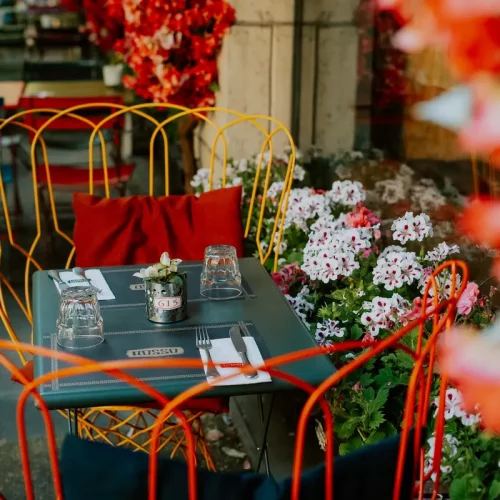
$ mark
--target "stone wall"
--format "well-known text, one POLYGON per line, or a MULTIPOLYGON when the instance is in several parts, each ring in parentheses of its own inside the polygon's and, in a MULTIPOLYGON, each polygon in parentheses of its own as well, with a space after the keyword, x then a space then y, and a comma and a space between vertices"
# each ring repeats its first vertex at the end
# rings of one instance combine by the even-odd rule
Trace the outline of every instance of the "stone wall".
MULTIPOLYGON (((300 126, 296 140, 303 149, 315 144, 328 152, 352 148, 354 138, 356 82, 358 40, 352 17, 359 0, 305 0, 302 24, 302 45, 300 95, 300 126)), ((220 73, 220 91, 218 95, 217 106, 245 113, 269 115, 283 122, 287 127, 291 129, 292 111, 292 95, 293 84, 294 32, 294 0, 229 0, 237 11, 237 23, 225 40, 219 63, 220 73)), ((240 158, 259 152, 263 142, 262 133, 248 125, 238 125, 226 133, 229 156, 240 158)), ((210 127, 205 125, 199 129, 197 144, 198 155, 203 166, 209 166, 210 152, 215 133, 210 127)), ((276 150, 281 150, 288 142, 285 136, 281 134, 274 142, 276 150)), ((211 117, 219 126, 229 122, 229 116, 222 114, 211 117)), ((219 144, 217 151, 219 157, 222 151, 219 144)), ((273 130, 268 122, 266 130, 273 130)))

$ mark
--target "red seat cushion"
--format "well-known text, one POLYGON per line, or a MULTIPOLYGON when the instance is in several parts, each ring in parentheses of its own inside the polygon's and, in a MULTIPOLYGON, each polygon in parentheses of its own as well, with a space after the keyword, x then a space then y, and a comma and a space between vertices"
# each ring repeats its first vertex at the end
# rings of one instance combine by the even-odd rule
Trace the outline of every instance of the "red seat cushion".
MULTIPOLYGON (((228 413, 229 411, 228 398, 201 398, 199 399, 194 399, 183 404, 182 406, 182 410, 196 412, 223 413, 228 413)), ((34 368, 33 361, 29 361, 20 370, 30 383, 34 378, 34 368)), ((157 403, 153 403, 149 404, 143 404, 133 405, 141 408, 154 409, 161 409, 162 407, 157 403)), ((15 375, 12 375, 11 380, 15 382, 22 383, 15 375)))
MULTIPOLYGON (((49 166, 51 183, 54 186, 76 186, 89 184, 89 168, 76 168, 68 166, 60 166, 49 166)), ((110 167, 107 169, 108 173, 108 183, 115 184, 118 182, 127 182, 130 178, 133 172, 135 166, 133 164, 121 165, 119 171, 119 177, 117 167, 110 167)), ((93 185, 104 185, 104 169, 100 168, 93 168, 93 185)), ((38 167, 36 171, 38 183, 47 183, 47 178, 45 167, 38 167)))
POLYGON ((188 261, 204 259, 204 247, 216 244, 225 244, 235 246, 239 257, 243 257, 243 230, 240 211, 242 190, 240 186, 207 192, 197 197, 192 195, 161 197, 139 196, 111 199, 76 192, 72 200, 76 219, 73 237, 76 250, 76 264, 82 267, 128 265, 153 263, 158 261, 162 252, 167 251, 171 257, 188 261))

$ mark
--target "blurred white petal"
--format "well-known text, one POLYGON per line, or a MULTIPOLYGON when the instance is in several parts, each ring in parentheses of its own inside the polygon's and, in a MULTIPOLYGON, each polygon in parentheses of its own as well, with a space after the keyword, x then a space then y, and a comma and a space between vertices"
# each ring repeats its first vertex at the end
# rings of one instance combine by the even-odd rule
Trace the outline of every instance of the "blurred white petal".
POLYGON ((413 111, 416 118, 437 124, 454 131, 458 131, 466 125, 472 117, 473 101, 473 96, 470 87, 463 85, 458 85, 431 100, 419 103, 415 106, 413 111))

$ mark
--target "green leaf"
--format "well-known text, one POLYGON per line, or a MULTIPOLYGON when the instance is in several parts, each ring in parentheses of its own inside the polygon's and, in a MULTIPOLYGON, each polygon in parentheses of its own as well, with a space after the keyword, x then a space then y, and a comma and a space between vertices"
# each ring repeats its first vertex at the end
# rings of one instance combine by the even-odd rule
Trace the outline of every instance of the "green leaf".
POLYGON ((494 479, 490 487, 488 495, 488 500, 497 500, 500 496, 500 481, 494 479))
POLYGON ((377 431, 373 431, 368 437, 365 442, 367 444, 372 444, 376 442, 385 438, 386 436, 387 435, 383 432, 377 431))
POLYGON ((303 252, 291 252, 287 258, 287 263, 291 264, 294 263, 302 264, 303 260, 303 252))
POLYGON ((385 422, 385 418, 383 413, 378 410, 371 414, 371 415, 369 419, 369 425, 370 429, 374 430, 376 429, 385 422))
POLYGON ((374 412, 381 409, 385 404, 387 401, 389 393, 388 389, 384 388, 380 388, 377 393, 376 397, 371 401, 370 400, 369 409, 370 412, 374 412))
POLYGON ((468 481, 466 476, 461 476, 463 477, 455 478, 452 482, 450 488, 450 500, 470 500, 468 488, 468 481))
POLYGON ((359 379, 359 383, 365 388, 367 388, 373 381, 369 373, 364 373, 360 375, 359 379))
POLYGON ((356 430, 357 425, 361 422, 359 417, 352 417, 345 421, 340 424, 336 423, 336 433, 338 437, 343 440, 348 439, 353 435, 356 430))
POLYGON ((404 368, 408 369, 413 370, 415 363, 413 358, 408 354, 404 352, 400 351, 398 351, 396 355, 398 361, 397 362, 400 368, 404 368))
POLYGON ((339 453, 340 455, 344 455, 350 452, 362 447, 364 445, 364 441, 357 435, 348 441, 339 445, 339 453))
MULTIPOLYGON (((373 388, 367 388, 363 393, 363 397, 365 401, 369 403, 373 401, 375 397, 375 392, 373 388)), ((379 409, 377 408, 376 408, 374 409, 379 409)))
POLYGON ((344 455, 348 454, 351 450, 349 443, 341 443, 339 447, 339 453, 340 455, 344 455))
POLYGON ((351 329, 351 335, 353 340, 357 340, 361 338, 363 336, 364 332, 362 328, 358 325, 354 325, 351 329))
POLYGON ((214 92, 220 91, 219 90, 220 88, 218 84, 219 83, 213 82, 211 84, 210 82, 209 89, 214 92))

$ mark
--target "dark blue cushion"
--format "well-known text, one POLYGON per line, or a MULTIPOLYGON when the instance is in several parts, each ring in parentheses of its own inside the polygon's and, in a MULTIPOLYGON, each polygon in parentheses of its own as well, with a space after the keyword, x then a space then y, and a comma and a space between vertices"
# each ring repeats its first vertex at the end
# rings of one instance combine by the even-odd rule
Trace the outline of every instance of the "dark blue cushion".
MULTIPOLYGON (((60 468, 65 500, 146 500, 148 488, 148 456, 143 453, 82 440, 68 435, 63 444, 60 468)), ((399 435, 372 445, 366 446, 345 456, 335 458, 334 469, 334 500, 382 500, 391 499, 399 448, 399 435)), ((273 477, 252 473, 214 473, 198 468, 197 475, 197 486, 198 498, 202 500, 284 500, 290 498, 291 478, 277 484, 273 477)), ((158 482, 157 499, 162 500, 183 500, 188 498, 186 464, 159 457, 158 464, 158 482)), ((309 500, 322 500, 324 496, 324 464, 302 474, 300 497, 309 500)), ((413 431, 410 435, 400 499, 412 499, 413 473, 413 431)))

